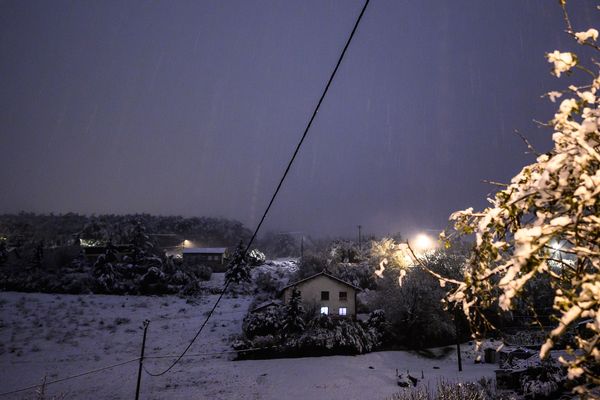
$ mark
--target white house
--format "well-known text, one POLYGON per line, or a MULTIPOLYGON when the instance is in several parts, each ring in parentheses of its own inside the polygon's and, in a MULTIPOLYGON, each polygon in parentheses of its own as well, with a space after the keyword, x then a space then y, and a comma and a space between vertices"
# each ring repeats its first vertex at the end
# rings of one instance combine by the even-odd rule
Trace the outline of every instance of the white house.
POLYGON ((283 293, 283 298, 285 305, 289 302, 294 288, 300 291, 302 302, 310 307, 316 307, 320 313, 334 316, 356 318, 356 295, 361 289, 324 271, 288 285, 282 289, 283 293))

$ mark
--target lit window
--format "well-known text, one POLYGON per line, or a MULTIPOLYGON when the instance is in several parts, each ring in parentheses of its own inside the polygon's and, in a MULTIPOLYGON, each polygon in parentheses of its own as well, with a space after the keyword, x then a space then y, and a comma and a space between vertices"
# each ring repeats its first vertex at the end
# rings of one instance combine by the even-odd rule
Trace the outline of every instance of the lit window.
POLYGON ((339 308, 339 315, 342 316, 346 316, 347 314, 347 308, 343 307, 345 308, 339 308))
POLYGON ((321 307, 321 314, 328 315, 328 307, 324 306, 325 307, 321 307))
POLYGON ((347 292, 343 291, 340 291, 339 294, 339 300, 342 301, 347 301, 347 292))
POLYGON ((327 291, 322 291, 321 294, 321 300, 325 300, 325 301, 329 300, 329 292, 327 291))

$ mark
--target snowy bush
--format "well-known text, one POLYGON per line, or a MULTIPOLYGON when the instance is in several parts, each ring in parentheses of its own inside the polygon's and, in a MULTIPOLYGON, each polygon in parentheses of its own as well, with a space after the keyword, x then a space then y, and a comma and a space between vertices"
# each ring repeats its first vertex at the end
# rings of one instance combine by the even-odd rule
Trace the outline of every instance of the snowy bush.
MULTIPOLYGON (((386 337, 392 345, 399 344, 413 348, 421 348, 452 343, 455 339, 455 326, 450 313, 444 309, 442 302, 446 294, 445 290, 441 288, 437 280, 421 269, 411 268, 404 272, 401 286, 398 282, 402 270, 389 267, 382 273, 382 277, 378 282, 378 286, 373 303, 375 307, 384 310, 387 321, 386 327, 387 331, 386 337)), ((469 332, 465 327, 462 332, 469 332)))
POLYGON ((434 391, 422 386, 418 386, 415 388, 409 388, 405 389, 388 399, 390 400, 516 400, 518 396, 505 393, 497 393, 487 382, 479 383, 468 382, 466 383, 440 381, 437 385, 436 390, 434 391))
POLYGON ((243 331, 247 338, 254 338, 255 336, 276 335, 280 334, 284 323, 281 310, 277 308, 268 308, 261 312, 247 314, 249 315, 244 319, 242 327, 243 331))
POLYGON ((260 251, 256 249, 254 249, 249 252, 248 253, 246 257, 247 261, 250 266, 257 266, 261 265, 265 262, 266 258, 265 254, 260 251))
POLYGON ((378 337, 375 333, 365 328, 358 322, 346 319, 332 319, 327 316, 321 316, 314 319, 307 329, 301 334, 290 339, 286 344, 290 347, 295 350, 297 354, 312 355, 353 354, 360 354, 372 351, 379 345, 378 337))
POLYGON ((278 281, 274 278, 272 274, 268 272, 260 272, 255 275, 254 282, 256 286, 256 292, 259 293, 273 294, 277 292, 279 285, 278 281))
POLYGON ((166 292, 166 276, 159 268, 155 267, 150 267, 146 273, 141 276, 139 284, 141 294, 161 294, 166 292))
MULTIPOLYGON (((597 387, 600 381, 600 239, 600 115, 598 92, 600 85, 597 61, 588 69, 574 53, 555 51, 546 55, 555 76, 568 75, 575 71, 587 74, 589 84, 578 86, 571 85, 566 90, 547 93, 551 101, 562 100, 548 127, 552 127, 554 147, 549 153, 539 155, 534 163, 525 167, 501 190, 490 201, 492 205, 479 213, 470 208, 451 215, 458 233, 475 235, 475 246, 464 278, 448 299, 460 305, 474 328, 476 336, 481 336, 486 329, 492 327, 481 310, 496 304, 503 310, 512 309, 529 281, 539 275, 548 277, 554 290, 553 304, 560 317, 541 349, 541 357, 546 357, 559 339, 572 326, 582 319, 589 319, 587 326, 593 334, 587 338, 578 336, 573 354, 560 360, 568 367, 569 379, 585 377, 590 385, 597 387)), ((592 29, 577 33, 572 26, 566 8, 566 0, 561 0, 568 33, 582 46, 600 52, 600 48, 596 43, 599 31, 592 29)), ((581 393, 589 392, 589 387, 581 386, 577 389, 581 393)))
POLYGON ((527 374, 521 379, 521 389, 526 398, 533 399, 546 399, 555 397, 561 391, 567 376, 560 367, 545 365, 544 367, 538 368, 533 368, 529 369, 527 374))
POLYGON ((240 357, 257 357, 316 356, 340 354, 360 354, 376 350, 381 344, 379 330, 349 319, 341 318, 334 319, 326 315, 320 315, 309 320, 308 324, 304 327, 304 322, 298 313, 279 308, 269 308, 264 311, 250 314, 244 319, 243 328, 246 339, 236 343, 236 349, 260 348, 265 351, 249 354, 240 353, 240 357))
POLYGON ((377 285, 377 280, 374 272, 376 268, 372 265, 365 261, 358 263, 340 263, 330 267, 332 274, 341 279, 363 289, 375 289, 377 285))
POLYGON ((196 265, 194 266, 188 266, 187 269, 191 275, 195 278, 204 281, 209 281, 212 275, 212 270, 210 267, 202 265, 196 265))
POLYGON ((329 256, 333 262, 342 263, 358 263, 363 259, 362 252, 359 247, 358 244, 352 241, 344 240, 336 240, 330 245, 329 252, 329 256))

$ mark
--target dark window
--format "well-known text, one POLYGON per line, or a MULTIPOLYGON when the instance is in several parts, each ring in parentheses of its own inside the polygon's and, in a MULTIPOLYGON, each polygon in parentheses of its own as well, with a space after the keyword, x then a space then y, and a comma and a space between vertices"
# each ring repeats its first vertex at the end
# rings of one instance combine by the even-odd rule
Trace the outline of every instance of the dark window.
POLYGON ((321 294, 321 300, 329 300, 329 292, 327 291, 322 291, 321 294))
POLYGON ((339 300, 342 301, 347 301, 347 292, 343 291, 340 291, 339 294, 339 300))

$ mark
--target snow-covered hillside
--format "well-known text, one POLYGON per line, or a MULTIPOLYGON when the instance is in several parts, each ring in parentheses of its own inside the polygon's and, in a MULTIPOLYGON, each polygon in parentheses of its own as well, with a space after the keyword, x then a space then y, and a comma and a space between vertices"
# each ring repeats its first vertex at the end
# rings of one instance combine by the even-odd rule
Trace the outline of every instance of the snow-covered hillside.
MULTIPOLYGON (((0 292, 0 393, 39 383, 45 375, 49 381, 138 357, 142 338, 141 323, 146 319, 151 321, 147 337, 146 357, 178 354, 194 335, 218 295, 206 294, 196 305, 178 297, 137 297, 90 295, 86 296, 35 294, 0 292)), ((190 350, 190 355, 168 373, 160 377, 142 376, 141 398, 149 399, 383 399, 398 391, 394 370, 409 371, 420 378, 422 370, 425 377, 423 384, 433 386, 440 379, 474 380, 493 376, 494 365, 474 365, 470 349, 464 353, 464 372, 458 374, 454 351, 444 358, 426 357, 410 352, 380 352, 357 356, 342 356, 292 359, 232 361, 230 337, 240 333, 242 320, 252 299, 248 296, 234 295, 225 297, 205 330, 190 350)), ((116 399, 133 398, 138 364, 133 362, 113 369, 47 386, 48 394, 66 393, 68 399, 116 399)), ((168 366, 171 358, 148 359, 145 364, 150 371, 158 371, 168 366)), ((32 398, 34 390, 4 397, 10 399, 32 398)), ((222 281, 220 274, 215 274, 214 279, 206 285, 217 288, 222 281)))

